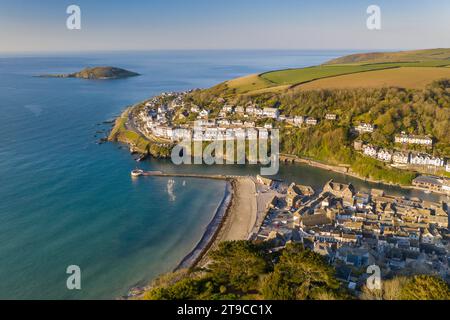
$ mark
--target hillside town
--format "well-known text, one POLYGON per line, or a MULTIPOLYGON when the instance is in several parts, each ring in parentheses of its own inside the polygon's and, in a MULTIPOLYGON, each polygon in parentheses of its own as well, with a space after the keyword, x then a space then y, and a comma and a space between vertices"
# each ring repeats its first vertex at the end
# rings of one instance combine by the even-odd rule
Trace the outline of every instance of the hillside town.
MULTIPOLYGON (((133 124, 141 133, 150 139, 158 139, 163 142, 175 142, 189 139, 193 141, 205 141, 247 139, 268 139, 271 130, 279 127, 284 124, 302 128, 317 125, 322 121, 334 122, 338 120, 338 115, 329 112, 321 119, 308 116, 290 116, 281 114, 277 108, 261 108, 255 103, 250 102, 246 106, 232 105, 223 101, 220 110, 208 110, 185 100, 192 91, 164 93, 145 102, 138 110, 138 114, 132 118, 133 124)), ((433 183, 423 183, 420 179, 414 182, 415 186, 433 191, 450 193, 449 179, 442 178, 443 172, 450 172, 450 160, 426 153, 433 145, 433 137, 413 135, 402 132, 393 137, 395 149, 387 149, 363 142, 358 135, 371 134, 378 128, 373 124, 361 122, 349 129, 356 137, 353 144, 354 149, 363 155, 388 164, 392 167, 411 170, 433 176, 428 178, 428 182, 434 179, 433 183), (417 146, 425 148, 425 151, 408 150, 409 146, 417 146)))
POLYGON ((443 202, 439 203, 389 195, 382 190, 373 189, 368 192, 356 190, 352 184, 344 184, 329 180, 320 192, 310 187, 293 183, 288 186, 258 175, 257 181, 268 189, 276 189, 281 196, 274 196, 267 208, 267 215, 258 231, 250 236, 252 240, 268 242, 275 246, 275 250, 281 249, 289 242, 299 242, 314 251, 326 257, 329 262, 335 266, 341 280, 351 289, 358 289, 364 283, 367 276, 365 269, 370 265, 377 264, 381 269, 383 277, 398 274, 410 274, 423 272, 439 275, 445 279, 450 279, 449 257, 448 205, 443 202))

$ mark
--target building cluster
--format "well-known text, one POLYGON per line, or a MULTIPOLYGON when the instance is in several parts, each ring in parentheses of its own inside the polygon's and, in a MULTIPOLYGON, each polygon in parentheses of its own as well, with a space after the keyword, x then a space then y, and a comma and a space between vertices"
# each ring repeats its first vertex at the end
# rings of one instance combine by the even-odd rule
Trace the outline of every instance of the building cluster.
POLYGON ((444 203, 424 201, 418 199, 387 195, 381 190, 373 189, 369 192, 358 191, 350 184, 337 183, 331 180, 325 184, 321 193, 315 193, 311 187, 293 184, 286 188, 284 196, 274 199, 270 204, 270 209, 259 231, 252 239, 262 241, 271 241, 275 247, 282 247, 288 242, 300 242, 314 251, 326 257, 336 268, 341 275, 341 279, 353 286, 364 279, 352 278, 351 274, 366 274, 365 269, 368 265, 377 264, 382 270, 383 276, 390 273, 426 270, 448 278, 450 275, 448 250, 449 246, 448 219, 448 206, 444 203))
MULTIPOLYGON (((288 123, 297 126, 313 126, 318 124, 318 119, 312 117, 300 116, 290 117, 281 115, 277 108, 262 108, 252 103, 247 104, 247 106, 237 106, 226 104, 223 105, 217 117, 213 119, 210 111, 200 107, 191 103, 186 103, 184 97, 188 92, 175 93, 171 92, 153 98, 145 103, 139 114, 140 131, 147 135, 151 135, 173 141, 177 141, 189 138, 193 140, 213 141, 214 140, 231 140, 241 138, 249 139, 264 138, 268 137, 268 130, 273 129, 273 124, 270 120, 288 123), (182 124, 176 125, 174 119, 176 117, 195 119, 191 124, 182 124), (264 124, 257 126, 255 121, 267 119, 264 124), (180 115, 179 110, 184 110, 180 115)), ((337 119, 337 114, 326 114, 325 119, 332 121, 337 119)))
POLYGON ((375 130, 375 126, 371 124, 367 123, 361 123, 359 124, 353 128, 354 130, 355 131, 361 134, 364 133, 371 133, 375 130))
POLYGON ((403 132, 399 135, 396 135, 394 139, 395 139, 395 143, 404 144, 414 144, 426 146, 430 146, 430 148, 433 144, 433 140, 431 137, 427 136, 409 135, 403 132))
POLYGON ((381 148, 368 144, 364 144, 360 141, 355 141, 354 146, 355 149, 362 152, 365 156, 371 157, 384 162, 391 163, 398 165, 423 166, 438 168, 448 170, 446 171, 450 172, 450 162, 443 158, 434 156, 424 153, 394 151, 381 148))
POLYGON ((429 190, 448 194, 450 195, 450 179, 443 178, 431 176, 422 175, 413 179, 412 183, 414 186, 429 190))

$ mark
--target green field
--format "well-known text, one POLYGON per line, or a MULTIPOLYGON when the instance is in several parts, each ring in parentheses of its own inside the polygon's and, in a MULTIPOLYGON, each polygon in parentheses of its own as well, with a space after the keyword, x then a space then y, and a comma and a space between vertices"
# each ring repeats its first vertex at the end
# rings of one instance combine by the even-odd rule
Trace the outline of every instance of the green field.
POLYGON ((392 68, 397 67, 392 64, 373 64, 371 65, 353 65, 331 66, 324 66, 324 65, 299 69, 291 69, 269 72, 261 74, 260 77, 276 85, 293 85, 323 78, 355 73, 392 68))
POLYGON ((424 50, 393 52, 384 52, 357 54, 346 56, 332 60, 322 65, 304 68, 280 70, 246 76, 228 81, 224 83, 225 93, 232 94, 257 94, 267 92, 277 92, 288 89, 292 86, 317 80, 339 76, 375 71, 405 67, 435 67, 437 68, 450 66, 450 49, 433 49, 429 50, 424 50))

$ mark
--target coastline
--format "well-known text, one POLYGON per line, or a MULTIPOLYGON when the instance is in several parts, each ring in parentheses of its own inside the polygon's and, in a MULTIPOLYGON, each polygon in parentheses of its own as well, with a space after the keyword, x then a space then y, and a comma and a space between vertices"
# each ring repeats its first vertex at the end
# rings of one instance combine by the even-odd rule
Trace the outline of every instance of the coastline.
POLYGON ((230 205, 232 201, 234 190, 233 185, 235 180, 227 180, 225 188, 224 196, 218 206, 212 219, 208 225, 199 242, 195 246, 180 262, 174 269, 174 271, 182 269, 188 269, 196 266, 196 265, 204 256, 208 250, 214 242, 230 210, 230 205))
POLYGON ((215 215, 205 231, 201 239, 191 252, 186 255, 174 270, 186 269, 190 269, 207 265, 208 261, 208 253, 217 248, 220 242, 238 240, 248 240, 258 222, 262 220, 257 208, 256 186, 254 180, 249 177, 240 177, 227 180, 227 188, 224 197, 218 207, 215 215))
POLYGON ((412 185, 404 185, 391 183, 381 180, 375 180, 370 178, 366 178, 359 175, 355 173, 348 171, 350 170, 348 166, 339 166, 326 164, 310 159, 306 159, 293 155, 284 154, 280 155, 280 162, 301 163, 312 167, 334 172, 338 173, 358 179, 363 181, 368 182, 385 185, 386 186, 393 186, 401 188, 407 190, 416 190, 424 192, 428 191, 435 194, 441 195, 448 196, 448 193, 431 190, 422 188, 412 185))

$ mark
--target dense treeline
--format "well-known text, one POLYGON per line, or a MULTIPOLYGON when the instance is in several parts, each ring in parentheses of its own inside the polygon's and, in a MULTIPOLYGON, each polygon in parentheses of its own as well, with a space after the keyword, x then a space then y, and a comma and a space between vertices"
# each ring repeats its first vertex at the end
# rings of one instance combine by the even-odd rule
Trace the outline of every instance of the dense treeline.
POLYGON ((394 135, 403 131, 410 134, 429 135, 434 138, 434 146, 432 150, 408 146, 408 148, 433 154, 437 156, 450 157, 450 136, 448 132, 450 125, 450 79, 435 82, 423 90, 397 88, 329 90, 302 91, 294 88, 287 91, 254 95, 229 95, 222 84, 207 90, 195 91, 190 98, 192 102, 215 111, 225 102, 244 106, 251 102, 255 103, 262 107, 276 107, 286 116, 307 116, 319 119, 318 126, 300 128, 289 126, 282 126, 281 137, 282 141, 281 152, 314 159, 332 164, 349 164, 356 173, 365 177, 403 184, 409 184, 414 176, 411 172, 394 169, 380 162, 360 157, 353 149, 354 140, 359 139, 377 146, 392 149, 405 148, 394 144, 394 135), (358 136, 352 134, 350 128, 360 122, 371 123, 378 126, 374 133, 358 136), (323 118, 328 113, 335 113, 339 118, 335 121, 328 121, 323 118), (368 171, 369 166, 373 171, 368 171))
POLYGON ((168 300, 191 299, 262 299, 295 300, 367 299, 402 299, 407 300, 450 299, 449 286, 442 279, 428 275, 418 275, 407 277, 397 277, 389 280, 383 281, 381 290, 373 290, 363 287, 362 295, 353 295, 344 288, 335 276, 336 271, 321 255, 304 248, 302 244, 294 243, 287 244, 280 252, 271 252, 268 244, 256 244, 249 241, 220 242, 219 248, 210 255, 211 263, 202 269, 178 271, 158 278, 144 295, 143 299, 163 299, 168 300))
POLYGON ((279 253, 269 253, 265 244, 257 244, 247 241, 220 242, 219 248, 210 255, 211 263, 203 270, 172 274, 156 280, 152 289, 145 293, 144 299, 285 299, 346 299, 350 297, 340 286, 334 275, 335 271, 320 255, 304 248, 302 244, 289 244, 279 253))

